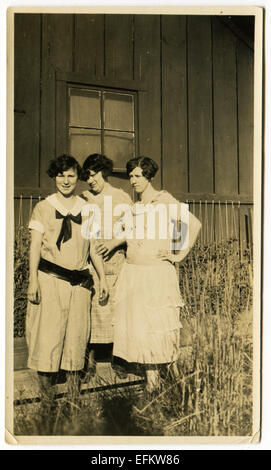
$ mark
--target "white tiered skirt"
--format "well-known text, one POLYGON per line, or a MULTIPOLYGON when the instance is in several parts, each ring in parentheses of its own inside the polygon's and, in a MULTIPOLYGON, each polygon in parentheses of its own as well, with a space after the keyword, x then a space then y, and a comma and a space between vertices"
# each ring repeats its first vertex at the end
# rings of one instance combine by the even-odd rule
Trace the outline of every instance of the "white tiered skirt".
POLYGON ((123 266, 118 279, 113 304, 114 345, 113 350, 113 355, 120 357, 129 362, 134 362, 146 364, 156 364, 169 363, 175 361, 179 354, 180 330, 182 326, 180 320, 180 308, 183 304, 180 294, 176 270, 170 262, 161 262, 154 264, 131 264, 126 262, 123 266))

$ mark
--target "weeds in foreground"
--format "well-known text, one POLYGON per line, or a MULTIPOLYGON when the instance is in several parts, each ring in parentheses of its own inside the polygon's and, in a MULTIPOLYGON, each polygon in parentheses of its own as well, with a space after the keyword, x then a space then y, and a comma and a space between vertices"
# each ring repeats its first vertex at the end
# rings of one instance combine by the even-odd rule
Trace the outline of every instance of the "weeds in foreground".
POLYGON ((25 334, 25 319, 27 304, 27 293, 29 273, 29 252, 30 242, 29 229, 25 227, 19 227, 16 234, 14 242, 14 337, 23 337, 25 334))
POLYGON ((219 245, 196 246, 187 260, 179 269, 181 289, 186 305, 181 317, 185 319, 184 325, 189 331, 186 347, 181 347, 181 354, 177 363, 178 373, 173 377, 165 369, 161 369, 162 385, 160 392, 155 396, 150 396, 143 390, 133 387, 77 395, 73 389, 62 399, 50 400, 43 399, 41 403, 15 407, 14 432, 18 435, 76 435, 91 436, 95 435, 198 436, 244 436, 252 434, 252 384, 253 364, 252 331, 252 265, 250 252, 240 253, 238 243, 231 239, 219 245))

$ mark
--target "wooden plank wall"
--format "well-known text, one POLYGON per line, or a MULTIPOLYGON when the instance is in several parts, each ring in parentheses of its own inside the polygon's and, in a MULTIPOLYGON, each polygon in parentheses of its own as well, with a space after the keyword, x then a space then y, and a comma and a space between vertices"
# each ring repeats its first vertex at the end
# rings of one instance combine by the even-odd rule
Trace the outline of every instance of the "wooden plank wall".
POLYGON ((162 128, 163 174, 163 186, 170 189, 177 195, 180 191, 189 192, 189 184, 188 133, 188 96, 187 85, 188 81, 187 72, 187 20, 185 16, 176 16, 164 16, 162 19, 162 35, 163 39, 162 48, 162 100, 163 122, 162 128), (165 164, 168 160, 171 164, 165 164), (175 96, 174 101, 171 95, 175 96))
POLYGON ((21 187, 38 187, 40 170, 39 160, 40 148, 40 68, 41 62, 40 58, 41 46, 41 15, 33 14, 31 15, 15 15, 15 69, 14 73, 15 77, 14 90, 14 131, 15 135, 14 146, 15 159, 14 170, 14 177, 15 185, 21 187))
POLYGON ((75 72, 103 79, 144 81, 146 89, 138 93, 138 149, 140 154, 148 155, 157 161, 160 166, 160 171, 156 179, 156 188, 165 187, 180 199, 194 201, 195 211, 200 215, 204 206, 204 233, 211 224, 215 232, 221 213, 223 218, 226 214, 225 200, 240 202, 240 225, 242 231, 244 217, 252 205, 253 147, 253 50, 216 17, 205 16, 147 15, 121 15, 15 14, 15 196, 44 193, 55 186, 46 174, 48 162, 57 152, 58 137, 56 133, 56 71, 75 72))
POLYGON ((41 75, 42 79, 41 84, 41 141, 40 188, 54 188, 54 182, 47 176, 46 172, 48 165, 48 161, 54 157, 56 152, 56 136, 55 132, 56 126, 56 98, 55 71, 60 70, 72 70, 74 61, 73 47, 74 41, 74 16, 63 14, 59 15, 51 14, 41 15, 42 21, 41 75))

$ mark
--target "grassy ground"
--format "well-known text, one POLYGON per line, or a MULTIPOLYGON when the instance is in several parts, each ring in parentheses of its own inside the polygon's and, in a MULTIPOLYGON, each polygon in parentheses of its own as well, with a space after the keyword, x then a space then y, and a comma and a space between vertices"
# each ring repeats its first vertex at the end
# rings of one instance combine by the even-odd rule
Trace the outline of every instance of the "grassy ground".
POLYGON ((55 401, 45 396, 41 403, 15 407, 14 424, 15 435, 128 435, 169 436, 243 436, 252 434, 252 369, 253 363, 252 326, 252 269, 251 254, 249 250, 240 252, 238 243, 231 239, 218 245, 214 243, 204 246, 197 245, 183 265, 179 267, 180 286, 186 305, 181 314, 186 333, 182 335, 182 344, 181 353, 177 365, 177 378, 173 378, 171 374, 161 368, 162 388, 157 396, 149 396, 144 389, 140 391, 132 387, 95 393, 91 393, 78 396, 73 386, 66 397, 55 401))

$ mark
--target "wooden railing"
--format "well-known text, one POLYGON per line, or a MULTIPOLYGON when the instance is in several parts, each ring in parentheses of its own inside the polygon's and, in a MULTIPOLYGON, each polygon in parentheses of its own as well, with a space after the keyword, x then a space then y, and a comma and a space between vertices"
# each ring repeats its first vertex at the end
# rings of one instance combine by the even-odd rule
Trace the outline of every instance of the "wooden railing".
MULTIPOLYGON (((205 200, 197 199, 186 199, 185 202, 187 202, 191 211, 202 222, 202 229, 199 236, 200 242, 204 244, 212 242, 220 242, 231 238, 239 240, 241 247, 248 248, 252 245, 253 235, 253 203, 248 200, 244 201, 217 199, 210 200, 210 198, 205 200)), ((15 197, 14 223, 16 228, 24 226, 27 227, 30 219, 33 208, 38 201, 42 199, 45 195, 39 195, 35 194, 30 196, 22 195, 15 197)))

